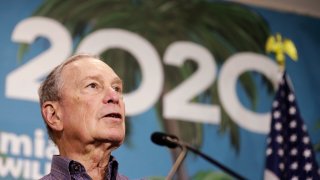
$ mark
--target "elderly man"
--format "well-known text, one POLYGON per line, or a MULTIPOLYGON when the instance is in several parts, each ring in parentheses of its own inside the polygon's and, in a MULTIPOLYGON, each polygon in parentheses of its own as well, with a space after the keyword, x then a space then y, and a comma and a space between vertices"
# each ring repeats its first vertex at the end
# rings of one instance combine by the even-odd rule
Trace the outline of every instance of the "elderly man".
POLYGON ((48 76, 42 84, 39 90, 41 112, 47 127, 49 136, 58 147, 60 154, 53 156, 52 162, 51 173, 42 178, 45 180, 57 179, 61 180, 68 179, 121 180, 129 178, 118 174, 118 163, 110 153, 121 145, 125 136, 125 108, 122 96, 122 81, 110 67, 102 61, 94 56, 84 54, 80 54, 71 57, 54 69, 48 76))

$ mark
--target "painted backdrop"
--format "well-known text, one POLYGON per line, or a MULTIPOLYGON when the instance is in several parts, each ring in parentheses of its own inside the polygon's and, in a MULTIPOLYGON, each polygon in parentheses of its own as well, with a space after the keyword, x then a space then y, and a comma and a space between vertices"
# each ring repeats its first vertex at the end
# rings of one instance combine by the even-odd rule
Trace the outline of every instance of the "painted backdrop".
MULTIPOLYGON (((319 58, 320 46, 320 20, 315 18, 251 7, 246 7, 235 4, 200 1, 186 3, 166 1, 130 1, 114 3, 107 1, 20 1, 14 0, 1 2, 0 9, 0 145, 0 179, 36 179, 49 172, 51 155, 58 152, 53 144, 48 140, 39 109, 37 91, 40 82, 51 69, 75 52, 87 52, 101 55, 116 71, 125 82, 125 99, 127 110, 127 137, 124 145, 113 153, 120 162, 120 172, 132 179, 144 177, 163 177, 167 175, 178 152, 153 144, 150 140, 150 135, 157 130, 175 135, 248 179, 263 179, 266 143, 266 135, 269 131, 271 105, 278 76, 278 67, 272 56, 265 54, 264 45, 268 36, 278 32, 295 43, 299 54, 299 62, 287 61, 286 68, 294 87, 301 112, 315 148, 320 142, 319 110, 320 104, 320 78, 318 68, 320 64, 319 58)), ((179 174, 194 179, 204 177, 200 175, 225 176, 221 170, 190 152, 179 174)), ((320 157, 318 152, 317 159, 320 163, 320 157)))

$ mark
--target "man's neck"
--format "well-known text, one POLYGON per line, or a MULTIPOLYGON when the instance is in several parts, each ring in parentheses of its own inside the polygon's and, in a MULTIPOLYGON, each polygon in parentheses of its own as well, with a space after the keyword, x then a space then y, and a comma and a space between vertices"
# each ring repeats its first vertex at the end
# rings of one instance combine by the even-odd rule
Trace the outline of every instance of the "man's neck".
POLYGON ((102 144, 96 145, 91 144, 80 148, 70 148, 72 149, 60 148, 61 147, 69 147, 67 146, 61 146, 59 147, 60 155, 76 161, 80 163, 85 167, 86 171, 91 178, 94 179, 104 179, 104 177, 108 174, 106 174, 109 161, 111 154, 112 149, 109 149, 110 146, 107 144, 102 144))

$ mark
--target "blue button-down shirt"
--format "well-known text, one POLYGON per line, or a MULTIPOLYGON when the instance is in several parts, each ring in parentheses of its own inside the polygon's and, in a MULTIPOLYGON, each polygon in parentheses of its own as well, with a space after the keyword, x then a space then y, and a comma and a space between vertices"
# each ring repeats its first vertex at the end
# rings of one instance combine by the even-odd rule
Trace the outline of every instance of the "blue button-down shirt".
MULTIPOLYGON (((51 172, 47 175, 40 179, 43 180, 92 180, 92 179, 87 173, 83 165, 78 162, 69 159, 61 156, 56 155, 52 157, 51 172)), ((106 175, 105 180, 128 180, 128 178, 122 175, 118 174, 118 163, 113 156, 111 156, 106 171, 107 177, 106 175)))

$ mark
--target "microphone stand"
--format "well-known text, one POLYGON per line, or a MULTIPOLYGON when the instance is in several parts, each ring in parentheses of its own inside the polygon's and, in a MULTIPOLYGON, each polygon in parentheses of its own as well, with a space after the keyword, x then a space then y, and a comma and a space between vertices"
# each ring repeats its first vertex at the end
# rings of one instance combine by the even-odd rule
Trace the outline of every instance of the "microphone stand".
POLYGON ((185 158, 187 154, 188 150, 186 146, 180 146, 182 149, 181 153, 180 153, 171 169, 165 180, 169 180, 173 179, 173 177, 178 169, 185 158))

